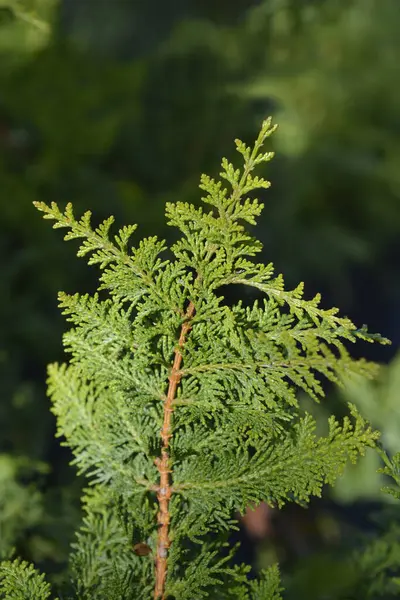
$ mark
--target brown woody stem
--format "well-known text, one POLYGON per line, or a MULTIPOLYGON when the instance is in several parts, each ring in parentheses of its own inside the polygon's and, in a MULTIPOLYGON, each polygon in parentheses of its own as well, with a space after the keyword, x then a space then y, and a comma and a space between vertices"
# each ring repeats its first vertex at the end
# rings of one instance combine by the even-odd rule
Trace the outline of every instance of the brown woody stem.
POLYGON ((176 396, 176 391, 182 376, 181 371, 182 355, 181 351, 185 343, 187 335, 191 328, 190 321, 195 311, 194 303, 190 302, 185 315, 186 319, 182 326, 170 376, 167 395, 164 404, 164 412, 163 425, 161 431, 161 456, 155 462, 160 475, 160 483, 158 488, 157 497, 159 508, 157 519, 159 525, 157 539, 157 548, 155 562, 155 585, 154 596, 155 600, 165 600, 165 588, 167 572, 167 563, 168 549, 170 545, 169 532, 170 515, 169 510, 169 504, 172 493, 170 476, 171 472, 169 449, 171 434, 171 421, 173 410, 173 402, 176 396))

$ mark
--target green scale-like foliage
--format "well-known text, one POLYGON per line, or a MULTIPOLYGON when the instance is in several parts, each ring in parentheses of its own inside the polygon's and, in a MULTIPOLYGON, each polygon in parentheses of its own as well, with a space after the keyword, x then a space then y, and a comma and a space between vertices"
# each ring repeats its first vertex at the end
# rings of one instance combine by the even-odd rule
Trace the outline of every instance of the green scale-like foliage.
POLYGON ((44 579, 44 575, 40 574, 28 563, 24 561, 14 560, 16 561, 5 561, 0 564, 0 597, 9 600, 47 600, 50 596, 51 591, 50 586, 44 579))
POLYGON ((152 598, 154 586, 154 559, 156 555, 159 472, 155 462, 160 455, 162 427, 169 380, 183 324, 190 319, 190 328, 181 347, 180 381, 173 399, 169 462, 172 489, 166 598, 196 600, 201 598, 271 600, 281 598, 278 569, 267 570, 255 584, 247 581, 247 567, 232 567, 232 549, 226 544, 236 511, 244 511, 249 502, 282 506, 286 501, 307 502, 312 495, 319 496, 325 483, 333 484, 348 460, 354 461, 377 437, 353 407, 342 423, 330 418, 326 437, 317 437, 313 418, 299 411, 295 393, 301 388, 317 400, 323 395, 323 378, 335 383, 352 373, 372 375, 376 368, 363 360, 353 360, 345 347, 352 341, 375 339, 364 329, 358 330, 348 318, 339 317, 337 309, 322 310, 319 296, 305 301, 302 284, 292 291, 286 291, 282 276, 274 276, 273 266, 254 262, 262 244, 247 231, 245 224, 254 225, 264 205, 247 195, 257 188, 268 188, 271 183, 252 174, 255 167, 273 157, 261 147, 275 128, 267 119, 252 149, 237 139, 236 146, 245 163, 240 171, 223 158, 221 183, 203 175, 201 180, 204 208, 182 203, 166 204, 167 222, 180 230, 181 238, 168 250, 165 243, 153 236, 132 247, 129 242, 136 226, 124 227, 111 237, 112 217, 94 229, 89 211, 76 220, 71 204, 63 211, 55 204, 36 203, 46 219, 55 219, 54 228, 69 228, 65 239, 83 238, 77 256, 89 256, 88 264, 97 264, 102 271, 98 293, 92 296, 60 294, 60 305, 73 327, 63 339, 70 356, 69 365, 50 365, 48 385, 59 432, 74 453, 78 471, 87 474, 92 485, 84 500, 86 515, 72 559, 78 598, 135 600, 152 598), (241 302, 229 306, 223 295, 227 285, 254 287, 262 299, 247 307, 241 302), (142 542, 152 551, 142 557, 131 549, 142 542), (193 316, 187 312, 190 305, 194 306, 193 316))

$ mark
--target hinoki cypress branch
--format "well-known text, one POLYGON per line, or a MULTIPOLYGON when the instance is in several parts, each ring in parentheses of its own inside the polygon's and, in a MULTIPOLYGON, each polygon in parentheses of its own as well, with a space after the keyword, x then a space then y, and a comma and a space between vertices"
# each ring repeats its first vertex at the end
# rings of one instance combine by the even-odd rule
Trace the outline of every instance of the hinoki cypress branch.
MULTIPOLYGON (((234 548, 228 547, 230 532, 237 526, 234 515, 253 503, 280 506, 289 501, 306 502, 313 496, 320 496, 324 484, 334 484, 348 461, 355 461, 378 437, 353 406, 341 423, 331 416, 326 437, 317 436, 315 419, 300 410, 296 393, 301 389, 317 400, 324 395, 324 380, 339 383, 353 373, 372 376, 376 366, 350 357, 348 346, 358 340, 386 342, 357 327, 335 309, 320 308, 320 296, 304 300, 303 284, 288 292, 281 276, 274 276, 273 265, 257 263, 254 258, 263 246, 245 228, 255 223, 264 205, 248 195, 255 189, 268 189, 270 182, 253 174, 255 167, 270 160, 274 153, 262 151, 263 145, 276 128, 267 119, 252 149, 238 139, 235 145, 244 162, 241 170, 223 158, 220 182, 203 174, 200 187, 205 193, 202 207, 180 202, 166 205, 167 224, 178 228, 181 236, 166 255, 166 242, 151 236, 133 247, 130 242, 137 226, 124 226, 112 237, 113 217, 93 229, 90 211, 77 220, 70 203, 63 211, 55 204, 35 203, 46 219, 55 220, 54 227, 69 229, 65 239, 80 239, 79 256, 89 255, 89 264, 97 264, 102 272, 98 289, 94 296, 59 294, 60 306, 73 327, 63 336, 70 363, 49 365, 48 389, 60 436, 64 436, 80 473, 87 474, 90 484, 83 497, 85 517, 71 554, 71 575, 77 600, 192 600, 279 600, 282 594, 276 565, 261 574, 256 582, 248 580, 249 567, 233 565, 234 548), (230 284, 255 289, 262 299, 229 305, 223 295, 230 284)), ((8 563, 0 573, 0 589, 11 590, 13 577, 24 583, 29 576, 38 590, 28 594, 30 600, 48 599, 46 584, 22 563, 8 563)))

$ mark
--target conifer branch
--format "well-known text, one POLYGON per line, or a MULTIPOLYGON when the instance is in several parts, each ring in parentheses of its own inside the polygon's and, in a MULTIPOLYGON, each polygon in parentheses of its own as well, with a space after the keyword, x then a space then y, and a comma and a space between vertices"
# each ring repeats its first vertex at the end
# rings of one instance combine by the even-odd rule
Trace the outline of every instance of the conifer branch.
POLYGON ((164 592, 167 573, 167 563, 168 549, 170 545, 169 532, 169 525, 170 519, 169 508, 169 504, 172 492, 170 481, 171 465, 169 452, 170 438, 172 437, 171 428, 171 422, 176 391, 182 376, 181 368, 182 358, 182 350, 186 341, 186 337, 191 328, 191 320, 195 312, 195 306, 191 301, 185 314, 185 321, 182 326, 178 343, 178 347, 175 351, 174 361, 169 379, 169 384, 166 398, 164 402, 164 409, 163 426, 161 432, 162 446, 161 453, 161 457, 157 458, 155 462, 160 476, 160 484, 158 490, 157 497, 159 505, 158 520, 159 526, 157 538, 157 551, 155 563, 156 566, 154 600, 160 599, 165 600, 164 592))
POLYGON ((50 366, 48 386, 60 433, 72 449, 80 472, 88 474, 96 494, 87 501, 87 514, 74 551, 74 577, 80 598, 146 600, 226 598, 241 600, 280 600, 279 571, 270 569, 254 585, 248 582, 247 567, 231 567, 234 548, 227 550, 227 533, 233 525, 233 513, 264 501, 279 506, 288 501, 308 502, 311 496, 320 496, 324 484, 333 484, 346 465, 376 443, 377 435, 352 407, 342 423, 330 418, 326 437, 318 435, 315 420, 300 410, 296 392, 302 389, 317 401, 324 396, 323 379, 338 383, 353 372, 370 378, 377 370, 371 362, 352 359, 346 345, 357 340, 388 342, 341 316, 336 308, 321 308, 319 294, 307 301, 301 282, 294 290, 286 290, 282 275, 274 276, 273 263, 261 264, 253 260, 263 245, 247 231, 246 224, 255 225, 264 205, 247 194, 270 187, 270 181, 251 174, 257 166, 272 159, 273 153, 261 149, 276 127, 267 118, 253 147, 236 139, 236 148, 243 160, 241 169, 223 158, 219 182, 203 174, 201 180, 204 208, 181 202, 166 204, 167 223, 178 228, 181 235, 166 258, 167 243, 152 236, 132 247, 130 239, 137 227, 130 224, 111 236, 112 216, 93 229, 88 211, 77 221, 70 203, 63 211, 56 205, 34 204, 58 228, 68 228, 67 240, 80 239, 78 254, 102 269, 98 291, 92 296, 61 294, 60 305, 72 327, 64 337, 64 345, 70 356, 69 365, 50 366), (262 291, 263 299, 246 306, 240 301, 230 307, 223 297, 224 287, 233 283, 262 291), (156 562, 133 550, 143 545, 156 562))

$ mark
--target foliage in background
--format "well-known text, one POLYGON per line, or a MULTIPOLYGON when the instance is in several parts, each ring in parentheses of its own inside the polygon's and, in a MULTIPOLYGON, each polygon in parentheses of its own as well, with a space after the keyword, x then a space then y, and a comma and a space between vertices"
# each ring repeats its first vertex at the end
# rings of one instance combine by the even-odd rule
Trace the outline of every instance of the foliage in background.
POLYGON ((0 55, 3 60, 10 62, 14 67, 22 61, 30 58, 32 54, 47 45, 51 37, 53 22, 58 4, 58 0, 0 0, 0 55))
POLYGON ((28 460, 15 459, 3 453, 0 457, 0 560, 10 557, 15 549, 15 545, 28 528, 38 524, 43 519, 43 505, 41 495, 33 485, 27 485, 23 475, 31 475, 31 471, 39 467, 42 471, 44 466, 31 464, 28 460))
MULTIPOLYGON (((381 433, 381 442, 390 454, 395 454, 399 446, 400 418, 400 358, 398 354, 388 366, 382 367, 378 379, 373 382, 357 379, 348 382, 340 395, 341 401, 354 403, 360 411, 381 433)), ((383 477, 378 472, 380 457, 374 452, 370 452, 362 463, 347 471, 335 489, 334 496, 341 501, 349 502, 361 498, 376 499, 380 497, 380 490, 383 484, 383 477)))
POLYGON ((303 558, 295 566, 284 582, 287 588, 287 600, 324 600, 328 598, 334 600, 380 600, 398 597, 400 590, 400 553, 398 507, 398 501, 400 497, 400 453, 395 454, 391 460, 384 450, 378 449, 377 453, 384 465, 380 470, 390 482, 381 490, 382 500, 384 491, 395 499, 395 503, 384 504, 381 508, 370 515, 370 529, 357 532, 353 530, 341 543, 333 546, 324 553, 303 558))

